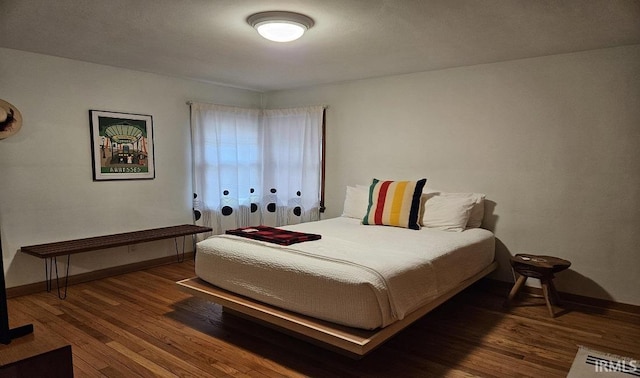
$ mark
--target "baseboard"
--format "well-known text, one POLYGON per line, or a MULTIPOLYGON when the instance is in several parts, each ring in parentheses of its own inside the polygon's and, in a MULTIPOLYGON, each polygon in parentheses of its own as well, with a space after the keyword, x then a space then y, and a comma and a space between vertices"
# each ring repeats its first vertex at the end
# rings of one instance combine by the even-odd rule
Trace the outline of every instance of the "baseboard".
MULTIPOLYGON (((596 298, 563 292, 559 292, 559 295, 562 301, 574 303, 581 305, 625 312, 640 315, 640 306, 612 301, 604 299, 596 298)), ((501 281, 491 278, 484 278, 478 283, 481 285, 485 285, 489 289, 504 292, 505 299, 513 286, 512 282, 501 281)), ((521 287, 520 293, 523 293, 534 296, 543 296, 542 289, 528 286, 521 287)))
MULTIPOLYGON (((91 281, 128 273, 177 262, 177 256, 173 255, 156 259, 143 261, 125 265, 108 268, 80 274, 69 276, 68 281, 68 285, 72 285, 91 281)), ((11 298, 41 292, 46 290, 46 282, 43 281, 35 283, 15 287, 7 288, 7 298, 11 298)), ((194 253, 192 252, 185 252, 185 259, 193 259, 194 253)))

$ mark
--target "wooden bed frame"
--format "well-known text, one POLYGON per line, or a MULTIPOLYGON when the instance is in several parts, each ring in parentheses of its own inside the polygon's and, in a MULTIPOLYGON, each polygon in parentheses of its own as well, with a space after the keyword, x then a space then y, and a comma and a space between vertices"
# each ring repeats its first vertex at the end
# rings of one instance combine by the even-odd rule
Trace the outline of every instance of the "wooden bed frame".
POLYGON ((369 330, 348 327, 287 311, 219 288, 197 277, 182 280, 177 282, 181 290, 193 295, 221 305, 227 311, 232 313, 266 325, 326 348, 339 352, 353 358, 360 358, 435 308, 497 268, 497 261, 493 263, 481 271, 432 301, 409 314, 403 319, 381 329, 369 330))

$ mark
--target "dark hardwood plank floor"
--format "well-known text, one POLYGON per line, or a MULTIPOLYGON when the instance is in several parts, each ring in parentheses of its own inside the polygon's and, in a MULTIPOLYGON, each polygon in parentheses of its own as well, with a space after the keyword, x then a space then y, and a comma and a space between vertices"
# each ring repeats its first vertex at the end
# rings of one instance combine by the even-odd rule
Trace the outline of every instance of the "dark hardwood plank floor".
POLYGON ((508 292, 486 283, 476 284, 424 317, 361 360, 354 360, 301 341, 279 332, 223 312, 220 306, 190 296, 178 290, 175 281, 194 276, 193 261, 187 261, 71 286, 66 300, 59 300, 55 294, 45 292, 13 298, 8 301, 11 327, 32 322, 37 333, 47 329, 60 335, 72 345, 75 376, 80 377, 227 377, 279 377, 300 376, 323 377, 507 377, 520 376, 543 377, 564 377, 568 371, 579 345, 640 359, 640 314, 569 304, 564 312, 554 319, 550 318, 541 298, 533 298, 516 301, 519 306, 506 309, 501 307, 508 292))

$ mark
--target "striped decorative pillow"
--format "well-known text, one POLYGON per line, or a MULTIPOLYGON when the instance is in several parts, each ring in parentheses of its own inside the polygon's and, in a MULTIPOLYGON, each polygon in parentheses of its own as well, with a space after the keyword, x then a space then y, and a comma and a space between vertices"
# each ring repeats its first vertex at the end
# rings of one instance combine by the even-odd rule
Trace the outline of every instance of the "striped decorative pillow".
POLYGON ((366 225, 384 225, 401 227, 419 230, 420 228, 419 220, 421 199, 421 194, 427 179, 423 179, 416 181, 381 181, 374 178, 369 190, 369 202, 367 212, 362 223, 366 225))

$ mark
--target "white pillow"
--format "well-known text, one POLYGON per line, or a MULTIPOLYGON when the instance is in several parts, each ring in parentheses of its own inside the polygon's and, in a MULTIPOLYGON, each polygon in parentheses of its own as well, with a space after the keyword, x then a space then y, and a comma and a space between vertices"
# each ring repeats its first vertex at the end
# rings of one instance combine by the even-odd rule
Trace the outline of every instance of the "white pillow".
POLYGON ((472 198, 475 202, 470 214, 469 219, 467 223, 466 228, 477 228, 481 226, 484 216, 484 202, 486 195, 481 193, 456 193, 439 191, 431 188, 424 188, 423 193, 448 197, 465 198, 472 198))
POLYGON ((343 208, 343 212, 342 216, 347 217, 361 219, 366 215, 367 211, 369 198, 368 187, 364 187, 358 186, 357 187, 347 186, 345 199, 343 208))
POLYGON ((472 209, 476 203, 475 198, 467 197, 447 196, 427 194, 424 206, 424 213, 422 219, 423 225, 428 228, 432 228, 447 231, 461 232, 466 228, 472 209))

